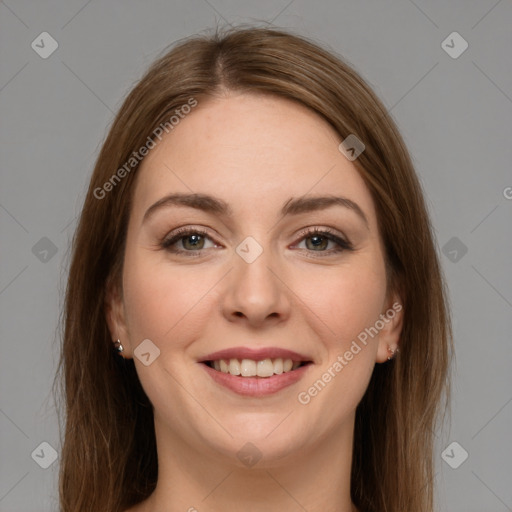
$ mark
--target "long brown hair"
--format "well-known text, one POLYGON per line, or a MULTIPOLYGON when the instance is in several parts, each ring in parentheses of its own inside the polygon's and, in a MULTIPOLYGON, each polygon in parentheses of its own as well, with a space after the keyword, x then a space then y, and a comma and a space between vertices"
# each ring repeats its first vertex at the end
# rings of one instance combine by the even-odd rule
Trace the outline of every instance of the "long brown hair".
POLYGON ((147 498, 156 486, 158 471, 152 407, 140 384, 132 361, 115 355, 105 316, 106 291, 111 284, 121 286, 124 245, 137 164, 113 183, 112 176, 132 157, 134 152, 155 138, 154 130, 193 97, 198 101, 231 90, 273 95, 293 100, 310 108, 334 127, 342 140, 354 133, 365 145, 365 150, 354 163, 372 194, 386 254, 389 286, 400 291, 405 312, 398 356, 389 363, 376 365, 368 388, 356 412, 351 485, 352 500, 362 512, 433 512, 434 430, 446 411, 450 392, 449 370, 452 353, 452 337, 445 291, 426 206, 408 151, 392 119, 365 81, 339 57, 306 39, 278 29, 243 27, 185 39, 157 60, 127 97, 113 123, 97 160, 73 242, 62 327, 62 350, 57 376, 64 402, 65 421, 62 444, 59 491, 62 512, 119 512, 147 498))

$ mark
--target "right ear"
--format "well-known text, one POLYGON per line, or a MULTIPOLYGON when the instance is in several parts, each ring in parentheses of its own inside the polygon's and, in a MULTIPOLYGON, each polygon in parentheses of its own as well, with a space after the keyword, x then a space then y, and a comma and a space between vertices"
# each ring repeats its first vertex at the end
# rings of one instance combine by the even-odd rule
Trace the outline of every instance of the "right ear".
POLYGON ((123 347, 123 351, 121 355, 126 358, 132 358, 132 351, 129 338, 122 292, 119 284, 108 278, 105 301, 105 310, 106 320, 113 344, 119 339, 123 347))

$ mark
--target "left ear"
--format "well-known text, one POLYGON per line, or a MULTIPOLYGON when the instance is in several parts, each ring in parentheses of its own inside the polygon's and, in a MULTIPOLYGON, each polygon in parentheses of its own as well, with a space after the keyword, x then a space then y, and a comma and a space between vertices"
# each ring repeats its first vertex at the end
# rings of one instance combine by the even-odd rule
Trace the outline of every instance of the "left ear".
POLYGON ((400 297, 397 293, 393 293, 388 299, 382 312, 379 318, 383 325, 379 332, 378 340, 378 349, 376 358, 376 362, 381 363, 387 362, 389 357, 393 357, 393 353, 395 353, 399 346, 399 341, 402 329, 403 323, 404 308, 400 297))

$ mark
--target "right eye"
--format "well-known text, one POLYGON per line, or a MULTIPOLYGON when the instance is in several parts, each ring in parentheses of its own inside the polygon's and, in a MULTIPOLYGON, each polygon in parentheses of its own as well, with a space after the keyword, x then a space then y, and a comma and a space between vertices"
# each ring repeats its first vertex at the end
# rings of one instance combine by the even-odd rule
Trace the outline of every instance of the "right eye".
POLYGON ((208 235, 206 231, 196 228, 184 228, 174 232, 169 235, 162 241, 161 246, 164 249, 170 252, 179 254, 188 253, 199 253, 206 249, 217 246, 208 235), (209 240, 212 245, 204 247, 209 240))

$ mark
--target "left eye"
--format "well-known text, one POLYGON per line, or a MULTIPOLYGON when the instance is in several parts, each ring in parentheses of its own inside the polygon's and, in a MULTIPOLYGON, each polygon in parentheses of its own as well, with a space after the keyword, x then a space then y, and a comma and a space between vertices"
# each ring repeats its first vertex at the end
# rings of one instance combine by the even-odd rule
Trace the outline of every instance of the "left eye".
POLYGON ((316 230, 305 234, 304 234, 297 247, 300 248, 315 252, 337 252, 345 250, 351 250, 352 248, 350 243, 337 236, 329 231, 322 231, 316 230), (305 243, 305 247, 300 247, 301 243, 305 243))
POLYGON ((329 242, 334 243, 333 241, 322 235, 310 235, 306 237, 300 242, 305 242, 306 249, 310 250, 314 250, 314 251, 327 249, 329 242))

